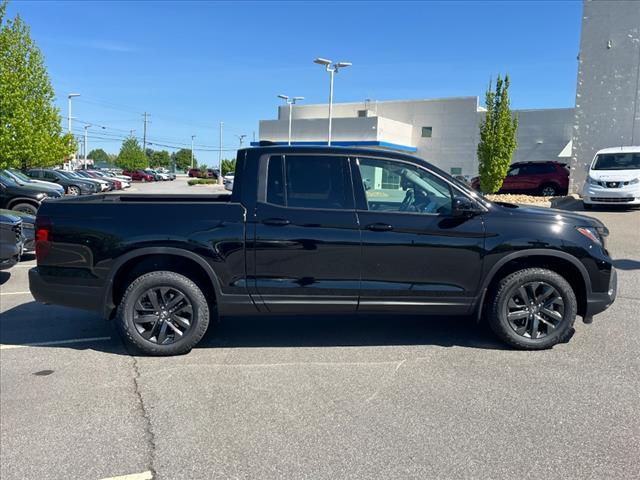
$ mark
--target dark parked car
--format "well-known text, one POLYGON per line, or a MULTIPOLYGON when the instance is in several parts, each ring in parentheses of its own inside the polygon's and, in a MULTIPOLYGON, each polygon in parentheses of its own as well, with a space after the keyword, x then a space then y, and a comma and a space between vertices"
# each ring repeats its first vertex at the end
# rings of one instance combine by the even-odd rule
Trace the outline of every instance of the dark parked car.
POLYGON ((15 265, 20 259, 23 249, 22 220, 11 212, 5 214, 6 210, 0 210, 0 270, 8 269, 15 265))
POLYGON ((64 195, 65 191, 64 187, 58 184, 51 182, 40 180, 36 180, 28 176, 23 172, 16 169, 11 168, 3 171, 4 174, 8 175, 14 179, 17 183, 22 184, 28 184, 32 186, 43 187, 47 190, 52 189, 56 191, 62 195, 64 195))
POLYGON ((35 225, 36 217, 27 213, 10 210, 0 209, 0 216, 5 215, 11 215, 19 218, 22 222, 21 226, 23 239, 23 251, 28 252, 33 252, 35 249, 35 225))
POLYGON ((68 175, 64 172, 58 170, 48 169, 30 169, 27 173, 31 178, 53 182, 61 185, 64 187, 67 194, 72 196, 85 195, 96 193, 100 191, 100 189, 95 182, 68 175))
POLYGON ((63 197, 57 191, 45 186, 19 183, 9 176, 0 174, 0 208, 28 213, 35 215, 43 201, 48 198, 58 198, 63 197))
POLYGON ((124 169, 122 173, 124 175, 131 177, 132 181, 150 182, 154 180, 154 176, 148 173, 143 170, 138 170, 132 171, 124 169))
POLYGON ((127 342, 150 354, 165 355, 186 352, 200 340, 210 324, 210 315, 231 315, 380 312, 438 315, 445 321, 448 315, 472 315, 486 319, 499 338, 520 349, 544 349, 570 338, 576 314, 588 323, 616 299, 616 274, 604 243, 609 231, 599 220, 573 213, 489 202, 465 185, 421 159, 399 153, 334 147, 262 147, 239 150, 232 195, 104 195, 44 203, 36 223, 38 267, 30 270, 30 290, 38 301, 96 310, 108 318, 115 318, 127 342))
MULTIPOLYGON (((509 170, 501 188, 498 193, 529 193, 546 196, 566 195, 568 190, 569 176, 569 172, 566 166, 558 162, 551 161, 547 162, 521 162, 512 164, 509 170)), ((480 186, 479 178, 475 177, 472 181, 472 185, 474 189, 479 190, 480 186)))

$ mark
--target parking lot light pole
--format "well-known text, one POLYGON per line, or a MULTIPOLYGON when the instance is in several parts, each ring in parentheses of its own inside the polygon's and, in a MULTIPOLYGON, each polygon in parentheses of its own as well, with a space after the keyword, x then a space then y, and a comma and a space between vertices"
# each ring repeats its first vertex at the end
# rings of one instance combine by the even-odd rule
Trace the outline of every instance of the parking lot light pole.
POLYGON ((69 94, 68 95, 68 133, 71 133, 72 123, 72 105, 71 100, 73 97, 77 97, 81 95, 77 93, 71 93, 69 94))
POLYGON ((220 121, 219 127, 220 125, 219 144, 219 154, 218 175, 218 182, 217 182, 220 186, 222 183, 222 161, 223 139, 223 129, 224 123, 220 121))
POLYGON ((338 72, 340 68, 345 68, 350 66, 353 64, 350 62, 342 62, 332 63, 332 61, 324 58, 315 58, 314 63, 324 66, 326 70, 330 75, 329 109, 328 118, 328 145, 331 146, 332 128, 332 105, 333 101, 334 81, 334 74, 338 72))
POLYGON ((193 135, 191 137, 191 167, 193 170, 194 166, 194 155, 193 151, 194 147, 194 140, 196 137, 197 136, 193 135))
POLYGON ((88 146, 88 130, 91 126, 91 124, 86 124, 84 127, 84 153, 83 157, 84 161, 84 170, 88 169, 87 168, 87 164, 88 146))
POLYGON ((286 104, 288 104, 289 108, 288 129, 288 145, 291 146, 292 136, 292 118, 293 104, 294 106, 298 100, 304 100, 304 97, 291 97, 284 95, 278 95, 278 97, 284 100, 286 104))

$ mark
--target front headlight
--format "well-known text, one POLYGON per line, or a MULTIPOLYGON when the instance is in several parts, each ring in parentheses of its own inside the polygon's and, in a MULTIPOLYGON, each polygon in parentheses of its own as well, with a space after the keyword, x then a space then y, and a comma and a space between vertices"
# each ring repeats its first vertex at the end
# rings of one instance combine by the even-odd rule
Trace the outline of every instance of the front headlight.
POLYGON ((603 241, 604 237, 608 236, 609 232, 606 227, 576 227, 576 230, 581 234, 586 237, 594 243, 598 245, 603 246, 603 241))
POLYGON ((629 185, 632 185, 640 183, 640 178, 636 178, 628 182, 629 185))
POLYGON ((600 182, 589 176, 587 179, 587 182, 591 185, 600 185, 600 182))

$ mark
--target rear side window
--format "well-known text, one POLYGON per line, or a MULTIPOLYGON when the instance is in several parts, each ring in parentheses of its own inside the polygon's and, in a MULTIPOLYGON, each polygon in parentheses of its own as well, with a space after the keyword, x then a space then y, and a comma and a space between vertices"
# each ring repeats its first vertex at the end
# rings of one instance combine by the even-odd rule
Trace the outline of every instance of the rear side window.
POLYGON ((290 207, 317 209, 350 209, 354 208, 351 188, 350 175, 346 158, 334 156, 293 155, 271 157, 268 164, 266 197, 268 203, 290 207))

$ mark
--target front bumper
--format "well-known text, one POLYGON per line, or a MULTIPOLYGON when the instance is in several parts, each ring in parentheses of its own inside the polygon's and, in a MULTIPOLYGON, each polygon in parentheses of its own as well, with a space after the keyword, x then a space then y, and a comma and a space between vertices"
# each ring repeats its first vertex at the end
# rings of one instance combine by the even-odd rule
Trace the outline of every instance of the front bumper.
POLYGON ((583 202, 589 204, 597 204, 608 205, 612 204, 623 205, 640 205, 640 185, 625 185, 615 188, 610 188, 598 185, 594 185, 587 183, 584 187, 582 192, 583 202))
POLYGON ((617 293, 617 271, 612 266, 608 292, 591 292, 587 297, 586 311, 584 317, 585 319, 589 319, 593 316, 604 311, 615 301, 617 293))

